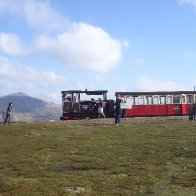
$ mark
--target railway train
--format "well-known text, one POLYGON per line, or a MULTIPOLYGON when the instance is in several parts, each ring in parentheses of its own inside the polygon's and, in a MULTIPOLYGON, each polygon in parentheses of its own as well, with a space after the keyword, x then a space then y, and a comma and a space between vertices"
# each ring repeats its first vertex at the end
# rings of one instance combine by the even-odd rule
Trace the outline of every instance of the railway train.
MULTIPOLYGON (((115 92, 115 98, 120 97, 121 101, 121 108, 124 112, 121 114, 126 115, 126 117, 139 117, 166 116, 189 115, 190 106, 196 102, 196 95, 195 91, 155 91, 153 92, 115 92)), ((107 99, 108 90, 102 90, 88 91, 87 89, 83 91, 81 90, 75 90, 61 91, 62 97, 62 104, 63 114, 60 120, 84 119, 88 118, 90 119, 94 118, 98 118, 98 105, 101 99, 103 105, 104 113, 107 118, 110 118, 114 116, 114 109, 115 99, 107 99), (90 100, 88 97, 91 96, 90 100), (84 96, 82 99, 82 94, 84 96)))

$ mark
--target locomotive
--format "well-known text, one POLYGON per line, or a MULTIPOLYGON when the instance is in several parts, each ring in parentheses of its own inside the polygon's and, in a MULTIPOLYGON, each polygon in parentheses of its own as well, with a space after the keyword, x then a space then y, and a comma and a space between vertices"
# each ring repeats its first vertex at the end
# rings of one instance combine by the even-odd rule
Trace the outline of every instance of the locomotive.
POLYGON ((61 91, 62 97, 62 102, 63 116, 59 119, 63 120, 84 119, 88 119, 98 118, 98 106, 100 101, 102 101, 104 110, 103 111, 105 115, 106 119, 114 116, 114 100, 110 99, 107 99, 107 95, 108 91, 106 90, 102 90, 88 91, 87 89, 83 91, 81 90, 75 90, 61 91), (91 99, 87 98, 91 96, 91 99), (82 95, 84 95, 83 97, 82 99, 82 95))

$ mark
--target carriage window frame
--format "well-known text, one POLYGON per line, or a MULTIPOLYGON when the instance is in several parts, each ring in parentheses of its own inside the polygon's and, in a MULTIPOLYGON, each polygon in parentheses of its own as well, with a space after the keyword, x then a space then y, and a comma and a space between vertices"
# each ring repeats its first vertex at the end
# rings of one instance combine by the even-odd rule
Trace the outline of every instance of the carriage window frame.
POLYGON ((145 105, 145 96, 139 96, 139 105, 145 105))
POLYGON ((172 104, 173 103, 172 99, 173 101, 173 96, 171 95, 167 95, 166 98, 166 103, 168 104, 172 104))
POLYGON ((146 104, 149 105, 153 105, 153 97, 151 96, 146 96, 146 104))
POLYGON ((181 102, 181 96, 179 95, 174 95, 173 98, 173 104, 180 104, 181 102))
POLYGON ((159 95, 154 95, 153 98, 153 105, 157 105, 160 104, 159 99, 159 95))
POLYGON ((165 95, 161 95, 160 98, 160 103, 161 105, 165 105, 166 103, 166 96, 165 95))
POLYGON ((139 97, 137 96, 132 96, 131 101, 133 106, 134 105, 139 105, 139 97))
POLYGON ((186 100, 187 96, 184 94, 182 94, 181 97, 181 104, 186 104, 187 102, 187 98, 186 100))
POLYGON ((193 95, 186 95, 186 101, 187 99, 186 103, 189 104, 193 103, 193 95))
POLYGON ((196 103, 196 94, 194 94, 193 102, 196 103))

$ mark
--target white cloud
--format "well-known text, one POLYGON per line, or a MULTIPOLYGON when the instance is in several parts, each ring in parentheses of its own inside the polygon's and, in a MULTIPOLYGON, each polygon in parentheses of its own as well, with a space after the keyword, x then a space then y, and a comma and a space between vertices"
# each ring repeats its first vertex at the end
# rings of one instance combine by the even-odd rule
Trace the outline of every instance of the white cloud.
POLYGON ((13 33, 7 33, 1 32, 0 35, 0 51, 8 54, 15 55, 19 55, 25 53, 25 50, 23 46, 22 45, 21 40, 19 36, 13 33))
POLYGON ((40 89, 41 92, 44 88, 44 90, 47 91, 47 89, 51 89, 52 87, 61 86, 61 87, 67 83, 67 80, 63 77, 58 75, 52 71, 43 71, 34 69, 26 66, 20 63, 13 62, 4 57, 0 57, 0 88, 5 89, 15 90, 22 91, 35 90, 40 89))
MULTIPOLYGON (((37 0, 0 0, 0 13, 7 14, 12 20, 14 15, 16 19, 19 16, 26 21, 27 25, 38 31, 43 31, 48 35, 43 35, 38 37, 35 42, 36 44, 36 48, 48 55, 63 65, 78 69, 83 69, 104 72, 106 72, 116 67, 121 60, 123 47, 129 47, 129 43, 125 40, 118 40, 113 38, 105 31, 102 28, 83 23, 69 23, 68 20, 51 6, 50 1, 37 0), (52 32, 54 36, 49 36, 52 32)), ((15 34, 6 34, 1 36, 4 41, 0 43, 0 50, 10 54, 20 54, 24 51, 19 37, 15 34)))
POLYGON ((52 7, 49 2, 50 1, 38 0, 40 1, 32 0, 0 0, 0 14, 3 14, 3 16, 8 16, 8 20, 12 15, 12 19, 18 19, 19 17, 24 18, 24 19, 28 26, 33 28, 37 30, 42 30, 51 31, 56 30, 58 31, 64 29, 67 23, 68 23, 68 19, 64 17, 64 16, 60 14, 54 9, 52 7))
POLYGON ((14 14, 20 12, 21 12, 22 8, 22 6, 21 5, 25 2, 21 0, 0 0, 0 14, 14 14))
POLYGON ((141 76, 135 83, 134 87, 133 88, 137 91, 168 91, 181 90, 188 89, 183 86, 181 86, 171 81, 163 82, 156 79, 151 78, 147 76, 141 76))
POLYGON ((34 1, 25 1, 23 8, 24 14, 28 25, 35 28, 45 30, 61 30, 66 27, 65 26, 65 25, 68 21, 68 20, 56 11, 49 5, 45 2, 38 1, 40 2, 34 1))
POLYGON ((178 0, 178 3, 181 4, 185 4, 193 6, 195 9, 196 7, 196 0, 178 0))
POLYGON ((102 29, 88 24, 82 23, 75 23, 71 26, 69 31, 58 35, 57 37, 41 36, 35 41, 36 46, 42 51, 56 59, 57 61, 66 66, 69 66, 73 68, 87 69, 90 70, 106 72, 114 68, 120 61, 122 56, 122 52, 123 42, 111 38, 109 34, 102 29))

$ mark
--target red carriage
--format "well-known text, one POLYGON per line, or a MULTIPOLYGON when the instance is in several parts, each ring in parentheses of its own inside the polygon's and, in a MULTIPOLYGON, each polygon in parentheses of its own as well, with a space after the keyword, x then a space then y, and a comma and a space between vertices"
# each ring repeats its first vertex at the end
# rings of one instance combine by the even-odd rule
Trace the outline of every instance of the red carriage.
POLYGON ((129 103, 125 105, 127 105, 126 114, 127 117, 142 116, 161 116, 182 115, 188 115, 191 104, 195 103, 196 99, 195 91, 159 91, 157 92, 116 92, 115 96, 117 97, 120 95, 123 103, 129 103))

